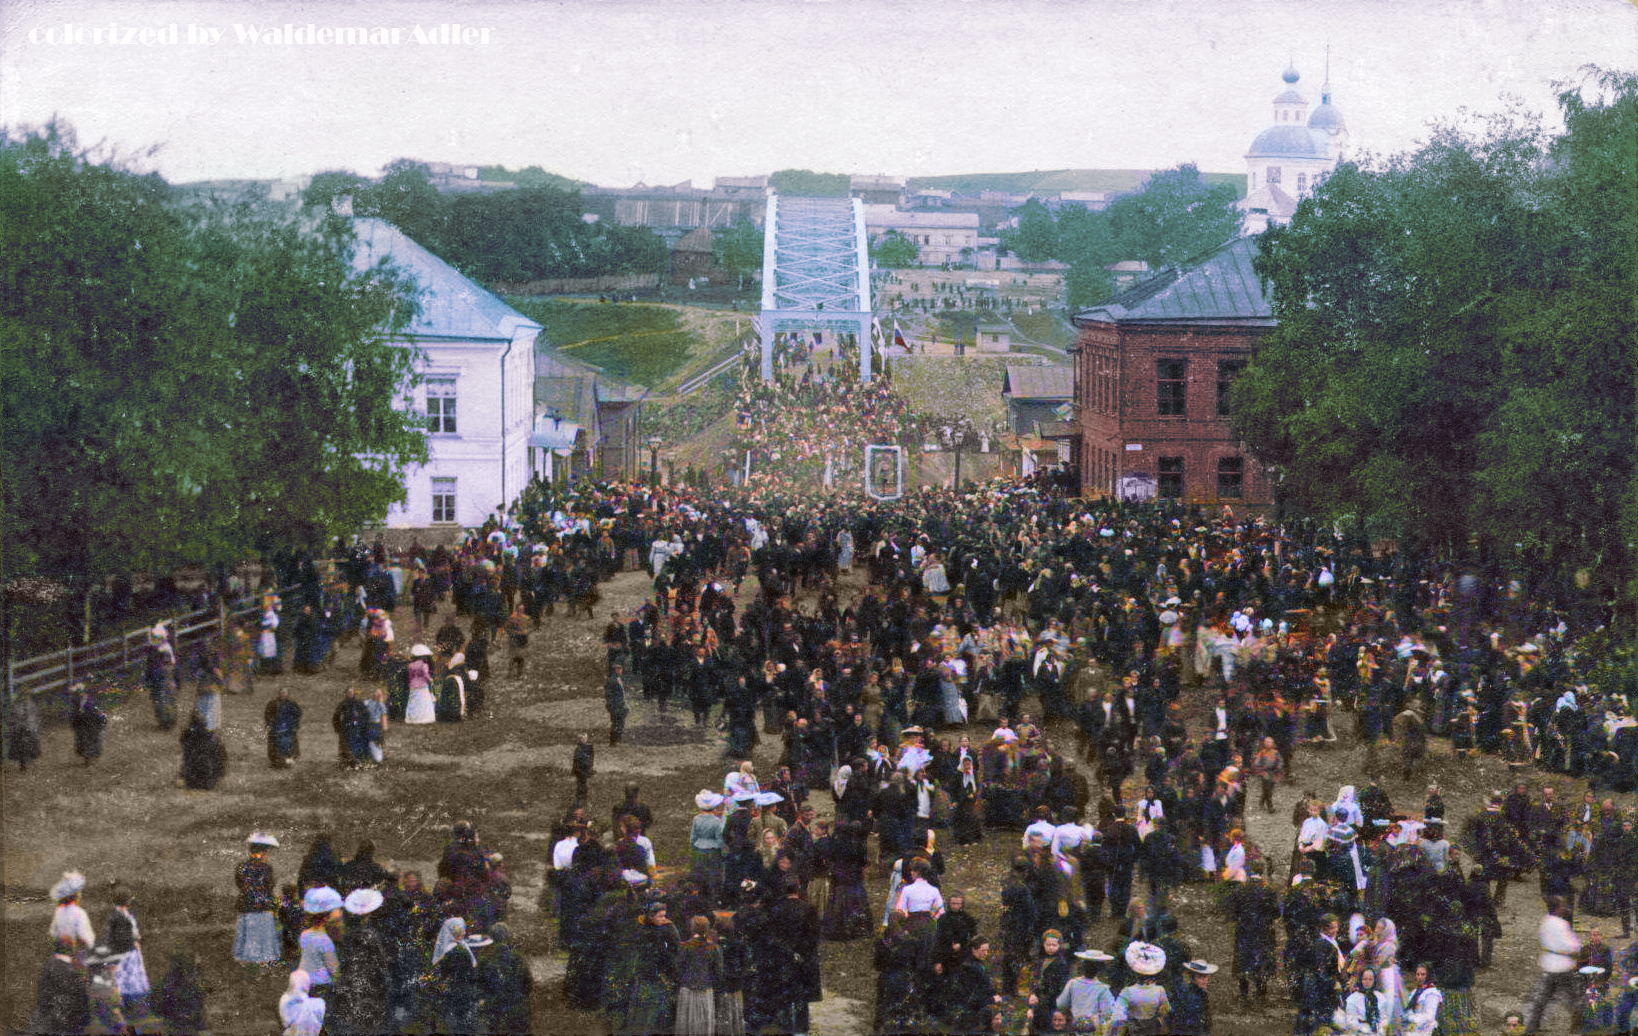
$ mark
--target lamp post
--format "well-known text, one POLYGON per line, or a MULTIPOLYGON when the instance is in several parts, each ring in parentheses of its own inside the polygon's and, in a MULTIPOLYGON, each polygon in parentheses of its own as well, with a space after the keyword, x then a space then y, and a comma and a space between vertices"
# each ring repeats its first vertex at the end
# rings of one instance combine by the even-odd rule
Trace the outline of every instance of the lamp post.
POLYGON ((664 442, 658 434, 649 436, 646 442, 650 450, 651 458, 651 486, 658 486, 659 482, 657 470, 657 458, 658 450, 664 442))

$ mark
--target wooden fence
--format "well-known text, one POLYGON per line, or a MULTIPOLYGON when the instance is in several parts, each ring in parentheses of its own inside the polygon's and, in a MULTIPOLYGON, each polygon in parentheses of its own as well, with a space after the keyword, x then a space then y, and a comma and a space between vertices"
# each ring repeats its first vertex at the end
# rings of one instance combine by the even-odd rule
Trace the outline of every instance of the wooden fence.
MULTIPOLYGON (((39 696, 64 692, 76 682, 100 681, 111 682, 123 679, 132 668, 144 666, 149 633, 155 624, 165 621, 171 628, 179 662, 185 657, 184 647, 221 635, 224 624, 260 614, 260 594, 252 602, 229 608, 223 599, 214 607, 155 621, 117 637, 6 663, 6 700, 8 704, 21 694, 39 696)), ((277 591, 284 598, 301 588, 295 586, 277 591)))

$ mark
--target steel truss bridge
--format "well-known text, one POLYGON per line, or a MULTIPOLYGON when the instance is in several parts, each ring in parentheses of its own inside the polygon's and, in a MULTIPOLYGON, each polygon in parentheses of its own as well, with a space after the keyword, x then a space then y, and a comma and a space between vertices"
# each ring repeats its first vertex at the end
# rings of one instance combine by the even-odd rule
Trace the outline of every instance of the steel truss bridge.
POLYGON ((823 331, 854 334, 859 348, 861 381, 870 379, 873 349, 869 259, 863 202, 855 198, 770 196, 767 201, 763 273, 763 297, 756 327, 761 340, 761 371, 764 381, 773 379, 773 341, 778 334, 823 331))

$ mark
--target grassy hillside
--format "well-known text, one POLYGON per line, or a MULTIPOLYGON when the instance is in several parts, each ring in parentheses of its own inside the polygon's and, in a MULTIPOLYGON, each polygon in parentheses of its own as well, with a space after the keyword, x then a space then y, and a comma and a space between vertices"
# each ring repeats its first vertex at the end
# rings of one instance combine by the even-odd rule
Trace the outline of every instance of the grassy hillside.
POLYGON ((545 340, 577 359, 597 366, 617 377, 648 386, 660 385, 684 365, 694 344, 694 335, 685 327, 681 314, 673 307, 625 303, 611 304, 555 299, 508 297, 506 303, 542 325, 545 340))
MULTIPOLYGON (((949 190, 964 193, 977 193, 984 190, 1023 193, 1055 193, 1064 191, 1087 192, 1124 192, 1137 190, 1152 170, 1073 169, 1062 170, 1004 173, 977 173, 910 178, 911 189, 949 190)), ((1210 184, 1231 183, 1242 198, 1246 192, 1245 174, 1201 172, 1203 179, 1210 184)))
POLYGON ((638 303, 604 303, 583 299, 504 296, 506 303, 543 326, 543 340, 581 361, 592 364, 617 377, 655 389, 680 380, 714 358, 718 358, 749 321, 744 316, 700 308, 638 303))

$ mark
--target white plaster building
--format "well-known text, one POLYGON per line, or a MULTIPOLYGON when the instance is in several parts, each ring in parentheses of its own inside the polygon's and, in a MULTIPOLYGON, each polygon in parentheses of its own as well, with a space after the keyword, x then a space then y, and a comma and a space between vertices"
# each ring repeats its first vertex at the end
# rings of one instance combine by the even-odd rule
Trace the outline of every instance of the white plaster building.
POLYGON ((530 433, 534 424, 535 342, 542 329, 386 222, 372 217, 353 220, 357 244, 353 265, 361 271, 386 260, 413 277, 419 291, 420 313, 399 338, 402 344, 419 348, 421 382, 409 404, 428 421, 430 458, 426 465, 406 471, 407 502, 390 510, 386 523, 391 527, 474 526, 518 496, 530 477, 530 433))
POLYGON ((972 262, 979 246, 980 219, 977 213, 951 212, 904 212, 891 205, 865 204, 864 209, 867 235, 873 243, 894 230, 903 234, 919 247, 918 263, 925 265, 972 262))
POLYGON ((1286 88, 1273 100, 1273 123, 1255 138, 1246 155, 1247 195, 1237 206, 1245 214, 1244 233, 1254 234, 1289 221, 1301 199, 1310 193, 1316 184, 1347 157, 1349 138, 1344 119, 1332 103, 1328 77, 1321 89, 1321 104, 1310 113, 1308 99, 1295 87, 1301 76, 1292 66, 1281 75, 1286 88))

